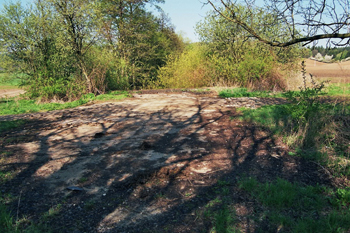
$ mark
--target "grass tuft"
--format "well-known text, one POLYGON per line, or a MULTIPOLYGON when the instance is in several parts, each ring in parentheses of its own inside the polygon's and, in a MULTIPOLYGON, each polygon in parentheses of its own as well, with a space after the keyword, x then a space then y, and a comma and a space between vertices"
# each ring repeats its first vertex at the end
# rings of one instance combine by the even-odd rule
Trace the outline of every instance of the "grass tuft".
POLYGON ((233 97, 231 98, 246 97, 283 97, 283 94, 281 93, 275 93, 268 91, 248 91, 248 89, 246 88, 236 88, 232 89, 229 89, 223 90, 219 92, 219 96, 222 98, 228 98, 233 97))

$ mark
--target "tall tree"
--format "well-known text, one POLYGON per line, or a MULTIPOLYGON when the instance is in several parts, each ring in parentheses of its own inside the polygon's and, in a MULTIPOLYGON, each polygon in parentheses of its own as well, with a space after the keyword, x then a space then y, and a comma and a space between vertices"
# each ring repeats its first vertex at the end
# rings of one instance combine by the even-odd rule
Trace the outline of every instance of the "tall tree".
POLYGON ((121 71, 121 76, 127 76, 131 87, 135 88, 139 86, 145 86, 148 81, 153 79, 156 75, 156 70, 161 66, 165 64, 166 56, 178 49, 183 49, 182 41, 175 33, 173 28, 164 14, 159 18, 155 17, 152 13, 146 10, 146 4, 152 4, 154 5, 165 2, 162 0, 114 0, 112 1, 102 0, 102 12, 104 12, 105 18, 103 30, 106 38, 107 38, 111 47, 115 52, 115 56, 120 58, 126 64, 121 71))
POLYGON ((97 86, 93 83, 87 63, 87 55, 90 48, 95 44, 98 37, 99 31, 96 24, 97 16, 94 6, 95 1, 77 0, 48 0, 52 5, 56 11, 60 21, 62 24, 63 33, 67 37, 61 38, 62 42, 73 50, 77 63, 85 79, 88 92, 101 93, 97 86))

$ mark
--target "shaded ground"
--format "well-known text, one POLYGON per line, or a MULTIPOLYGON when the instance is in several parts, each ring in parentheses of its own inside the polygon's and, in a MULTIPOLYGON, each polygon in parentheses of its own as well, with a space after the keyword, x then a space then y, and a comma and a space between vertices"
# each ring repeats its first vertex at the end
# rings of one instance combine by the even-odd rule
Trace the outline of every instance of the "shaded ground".
POLYGON ((225 184, 226 194, 235 205, 235 209, 238 220, 235 224, 244 232, 277 232, 269 224, 269 220, 262 216, 258 219, 249 218, 253 214, 258 214, 263 211, 237 188, 237 180, 243 177, 255 176, 260 181, 271 181, 279 177, 294 182, 311 185, 318 184, 331 185, 332 181, 324 171, 314 163, 288 155, 288 150, 280 141, 272 137, 268 131, 239 121, 234 118, 237 114, 234 107, 241 106, 259 107, 264 104, 278 103, 283 100, 250 98, 224 100, 215 98, 209 93, 204 95, 187 93, 138 93, 133 98, 118 102, 97 104, 68 110, 13 116, 1 116, 0 120, 28 119, 24 126, 13 131, 1 133, 1 171, 16 171, 13 178, 1 184, 0 191, 9 195, 8 206, 14 214, 38 222, 46 215, 45 222, 53 232, 207 232, 213 227, 202 212, 212 201, 222 195, 218 189, 218 184, 225 184), (84 191, 73 191, 66 189, 71 186, 81 187, 84 191))

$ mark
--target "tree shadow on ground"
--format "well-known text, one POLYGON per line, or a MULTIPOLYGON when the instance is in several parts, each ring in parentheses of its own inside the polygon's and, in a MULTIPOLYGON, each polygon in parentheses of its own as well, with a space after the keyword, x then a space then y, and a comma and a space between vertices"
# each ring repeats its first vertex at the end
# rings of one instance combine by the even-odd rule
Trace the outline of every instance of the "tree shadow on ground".
MULTIPOLYGON (((14 198, 8 205, 12 212, 36 221, 49 225, 53 232, 207 232, 213 227, 212 216, 204 211, 215 209, 228 202, 234 205, 242 227, 247 232, 253 232, 257 229, 272 231, 265 219, 253 221, 248 217, 254 212, 260 211, 238 187, 237 182, 244 177, 255 177, 262 182, 270 182, 280 178, 308 185, 322 184, 330 186, 332 181, 312 162, 288 155, 287 149, 268 131, 256 126, 232 119, 236 112, 232 109, 226 109, 216 104, 216 100, 195 98, 191 105, 181 106, 181 100, 146 112, 141 101, 121 104, 115 103, 70 110, 58 111, 52 119, 34 120, 27 124, 29 142, 18 142, 1 145, 3 149, 10 152, 8 162, 0 165, 3 171, 17 170, 16 176, 0 184, 2 192, 11 194, 14 198), (70 191, 65 188, 73 185, 82 187, 84 191, 70 191), (179 110, 188 107, 187 111, 179 110)), ((21 134, 23 129, 6 132, 14 138, 21 134)))

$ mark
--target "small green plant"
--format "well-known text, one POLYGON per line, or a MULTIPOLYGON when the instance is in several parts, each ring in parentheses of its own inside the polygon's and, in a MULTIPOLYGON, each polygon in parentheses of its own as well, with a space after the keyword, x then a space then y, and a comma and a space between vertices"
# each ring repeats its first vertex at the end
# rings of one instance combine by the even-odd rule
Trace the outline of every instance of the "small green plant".
POLYGON ((95 201, 91 200, 87 202, 86 202, 84 206, 84 209, 88 210, 92 210, 95 206, 96 205, 95 201))
POLYGON ((18 231, 14 225, 13 220, 13 219, 8 212, 5 205, 1 204, 0 205, 0 229, 2 229, 1 231, 5 233, 9 233, 18 232, 18 231))
POLYGON ((0 132, 1 132, 17 128, 27 123, 29 121, 22 119, 18 119, 20 120, 6 121, 0 121, 0 132))
POLYGON ((248 89, 246 88, 233 88, 235 89, 231 89, 223 90, 219 92, 219 96, 222 98, 227 98, 234 97, 232 98, 243 97, 283 97, 283 94, 281 93, 273 93, 269 91, 248 91, 248 89))
POLYGON ((234 213, 231 213, 227 206, 223 206, 215 215, 215 218, 214 223, 215 227, 209 232, 216 233, 231 233, 240 232, 240 231, 236 229, 233 225, 235 221, 234 217, 234 213))
POLYGON ((87 179, 89 178, 83 177, 81 177, 78 181, 78 183, 83 183, 89 180, 87 179))
POLYGON ((302 70, 303 86, 299 88, 301 90, 298 92, 289 91, 285 93, 285 96, 291 103, 287 109, 294 123, 294 128, 295 130, 301 126, 305 126, 307 122, 318 114, 321 106, 320 99, 319 100, 320 95, 324 94, 325 84, 328 82, 324 81, 318 84, 313 78, 310 73, 311 87, 307 86, 306 68, 305 61, 303 61, 301 66, 302 70))
POLYGON ((58 205, 52 207, 47 211, 49 212, 44 213, 42 217, 44 220, 48 218, 52 217, 58 214, 62 208, 62 204, 58 204, 58 205))

